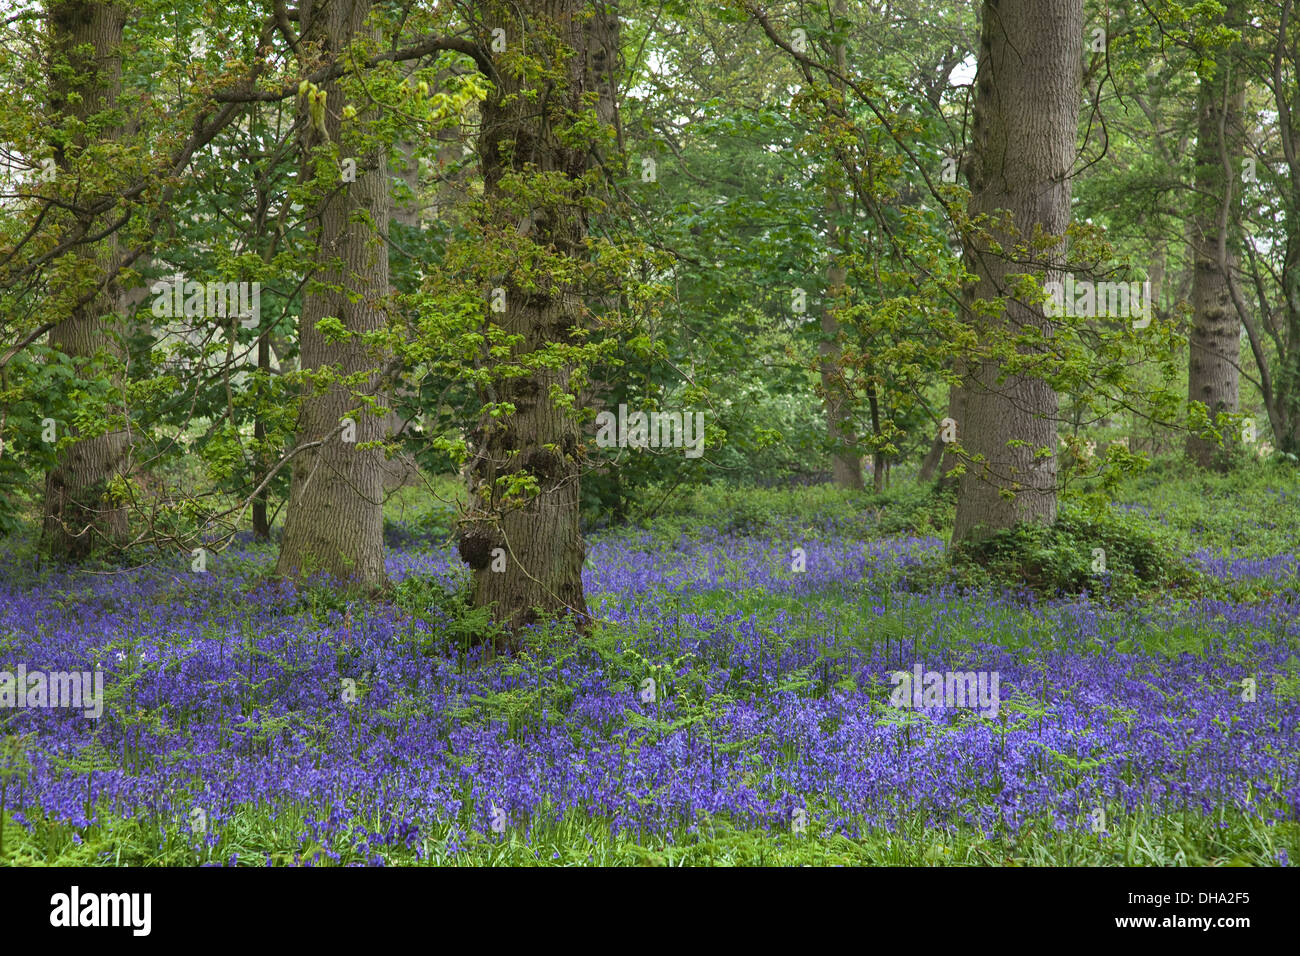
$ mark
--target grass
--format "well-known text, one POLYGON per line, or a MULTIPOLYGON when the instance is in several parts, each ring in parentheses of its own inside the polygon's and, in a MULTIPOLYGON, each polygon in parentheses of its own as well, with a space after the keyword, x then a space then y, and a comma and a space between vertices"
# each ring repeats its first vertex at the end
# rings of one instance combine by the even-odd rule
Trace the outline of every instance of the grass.
MULTIPOLYGON (((734 829, 726 819, 702 817, 695 826, 652 836, 611 836, 610 821, 569 815, 558 822, 507 827, 501 834, 484 835, 457 824, 426 830, 408 849, 384 852, 385 865, 528 866, 532 865, 675 866, 685 865, 1114 866, 1276 866, 1280 850, 1300 854, 1300 823, 1269 825, 1222 809, 1217 814, 1131 814, 1112 832, 1059 831, 1048 824, 1027 827, 1016 839, 986 838, 965 828, 942 830, 906 822, 893 832, 870 833, 861 838, 734 829)), ((181 822, 106 817, 103 822, 82 828, 40 820, 29 832, 16 826, 11 830, 6 863, 17 866, 190 866, 212 864, 267 865, 304 865, 335 866, 370 862, 366 848, 355 845, 333 855, 302 835, 312 806, 301 804, 277 808, 245 808, 226 822, 219 839, 211 846, 181 822)))

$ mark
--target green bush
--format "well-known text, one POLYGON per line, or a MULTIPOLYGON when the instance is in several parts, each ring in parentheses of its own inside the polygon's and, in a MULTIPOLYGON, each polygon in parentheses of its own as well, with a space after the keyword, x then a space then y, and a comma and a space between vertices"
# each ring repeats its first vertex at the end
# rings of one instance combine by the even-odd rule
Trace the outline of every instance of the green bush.
POLYGON ((1199 583, 1199 574, 1178 558, 1166 532, 1141 516, 1108 509, 1096 512, 1067 501, 1062 506, 1055 525, 1027 523, 999 532, 986 539, 954 549, 951 563, 961 577, 986 577, 1002 583, 1026 586, 1044 595, 1108 591, 1125 598, 1154 588, 1185 587, 1199 583))
POLYGON ((935 484, 930 485, 906 484, 878 498, 878 516, 875 528, 876 535, 913 535, 920 536, 937 535, 946 537, 952 526, 955 509, 955 492, 951 489, 935 484))

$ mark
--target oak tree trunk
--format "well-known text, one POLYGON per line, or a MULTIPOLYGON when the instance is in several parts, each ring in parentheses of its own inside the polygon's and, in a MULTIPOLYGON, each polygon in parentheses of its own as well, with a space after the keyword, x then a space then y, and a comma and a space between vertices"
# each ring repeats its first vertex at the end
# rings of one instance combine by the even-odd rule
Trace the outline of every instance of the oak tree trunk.
MULTIPOLYGON (((1212 422, 1221 413, 1235 414, 1239 407, 1239 363, 1241 348, 1241 323, 1228 286, 1228 271, 1236 268, 1235 235, 1240 192, 1236 187, 1243 150, 1242 117, 1245 89, 1239 65, 1227 54, 1220 56, 1214 77, 1200 79, 1197 96, 1197 143, 1195 149, 1195 196, 1192 229, 1194 269, 1192 299, 1193 313, 1189 339, 1188 374, 1188 401, 1204 403, 1212 422)), ((1216 443, 1193 433, 1187 436, 1187 455, 1203 468, 1224 468, 1228 460, 1216 443)), ((1240 25, 1240 3, 1230 3, 1224 19, 1228 26, 1240 25)))
MULTIPOLYGON (((121 88, 120 50, 127 9, 119 3, 72 0, 53 4, 49 10, 52 110, 66 121, 53 143, 56 174, 61 183, 78 176, 76 155, 89 144, 80 129, 92 116, 114 108, 121 88)), ((106 486, 123 469, 129 434, 124 428, 77 440, 66 449, 46 476, 42 546, 51 557, 60 561, 80 561, 103 546, 120 543, 128 536, 126 509, 110 500, 106 486)), ((70 356, 79 373, 94 375, 98 357, 112 362, 121 358, 121 325, 117 312, 122 292, 115 281, 103 282, 116 253, 114 238, 79 246, 75 254, 89 262, 86 282, 69 291, 74 299, 86 301, 51 329, 48 344, 70 356), (96 293, 91 282, 103 285, 96 293)), ((76 228, 83 233, 94 231, 93 217, 77 212, 76 228)), ((74 188, 74 201, 84 207, 88 197, 74 188)), ((111 125, 98 135, 111 139, 116 133, 111 125)))
MULTIPOLYGON (((474 605, 489 608, 517 642, 522 629, 545 615, 569 616, 581 626, 589 619, 581 575, 585 551, 579 524, 579 476, 583 453, 576 416, 556 398, 573 392, 572 365, 559 353, 563 347, 580 345, 585 308, 572 281, 550 266, 531 273, 518 256, 499 281, 505 311, 491 310, 492 289, 485 298, 485 321, 518 338, 507 360, 492 359, 495 375, 480 397, 486 402, 510 403, 513 413, 481 416, 473 436, 474 455, 469 467, 471 508, 458 530, 458 550, 473 573, 474 605), (535 488, 508 488, 511 482, 535 482, 535 488), (521 374, 498 374, 511 365, 521 374)), ((505 28, 508 53, 495 56, 498 73, 483 107, 479 153, 483 171, 489 232, 496 229, 548 257, 577 262, 584 257, 588 213, 581 206, 591 144, 573 133, 574 122, 591 116, 593 105, 583 95, 594 83, 590 67, 592 36, 581 0, 527 0, 515 5, 491 5, 491 25, 505 28), (520 57, 548 64, 547 76, 531 80, 502 62, 520 57)))
MULTIPOLYGON (((373 590, 385 586, 382 507, 385 459, 382 449, 359 447, 385 438, 383 419, 365 409, 361 397, 379 395, 382 359, 359 338, 386 325, 383 301, 389 294, 387 235, 390 206, 387 152, 376 146, 359 155, 351 145, 356 130, 344 130, 345 92, 339 79, 319 84, 326 95, 322 133, 307 97, 299 97, 302 176, 313 177, 319 168, 313 154, 322 142, 340 143, 339 166, 331 166, 318 186, 316 271, 305 288, 299 327, 302 369, 310 371, 334 369, 340 377, 363 373, 361 384, 344 385, 335 380, 320 392, 308 385, 299 416, 297 444, 308 447, 293 459, 289 501, 276 573, 297 578, 323 571, 350 586, 373 590), (330 342, 316 327, 325 317, 336 317, 349 334, 345 340, 330 342), (355 159, 355 182, 341 172, 347 159, 355 159)), ((303 44, 318 45, 322 56, 334 61, 364 31, 370 0, 345 3, 307 1, 302 6, 303 44)), ((363 103, 358 102, 358 123, 368 115, 363 103)))
MULTIPOLYGON (((992 236, 1006 252, 1038 231, 1062 237, 1070 218, 1070 174, 1073 167, 1081 86, 1084 0, 985 0, 976 82, 972 156, 967 175, 971 186, 970 213, 974 216, 1005 210, 1011 215, 1011 229, 991 227, 992 236)), ((998 362, 978 356, 966 370, 963 418, 957 421, 958 439, 971 460, 960 480, 953 544, 972 542, 1023 522, 1054 522, 1056 515, 1056 440, 1057 394, 1041 377, 1023 374, 1005 375, 998 362)), ((1010 256, 993 254, 983 240, 967 238, 967 268, 978 277, 972 296, 985 302, 1010 293, 1008 276, 1032 270, 1010 256)), ((972 309, 969 297, 964 312, 988 342, 1034 328, 1050 335, 1050 324, 1041 305, 1008 299, 1002 316, 987 319, 972 309)), ((1047 272, 1063 258, 1063 243, 1045 251, 1047 272)))

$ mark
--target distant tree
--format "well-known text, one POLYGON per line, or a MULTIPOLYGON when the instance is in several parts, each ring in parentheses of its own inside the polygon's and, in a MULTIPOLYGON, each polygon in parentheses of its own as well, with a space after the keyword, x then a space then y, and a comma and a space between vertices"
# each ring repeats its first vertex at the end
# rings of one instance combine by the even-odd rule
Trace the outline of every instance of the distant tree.
MULTIPOLYGON (((831 447, 832 478, 839 487, 861 490, 863 486, 862 462, 852 415, 852 396, 842 363, 841 325, 836 312, 844 300, 848 271, 843 260, 845 204, 837 164, 828 162, 825 211, 827 223, 826 253, 827 257, 826 290, 821 317, 820 378, 825 404, 828 436, 831 447)), ((829 82, 836 96, 844 97, 843 76, 848 72, 844 36, 837 31, 832 34, 831 45, 834 71, 829 82)), ((834 0, 832 7, 833 19, 843 21, 846 12, 844 0, 834 0)))

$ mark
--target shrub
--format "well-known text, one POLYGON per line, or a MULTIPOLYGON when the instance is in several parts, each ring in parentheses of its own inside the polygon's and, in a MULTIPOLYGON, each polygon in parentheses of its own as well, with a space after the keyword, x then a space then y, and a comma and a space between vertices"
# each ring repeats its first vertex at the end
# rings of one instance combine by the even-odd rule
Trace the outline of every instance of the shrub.
POLYGON ((955 493, 953 489, 936 484, 930 485, 907 484, 888 492, 879 499, 877 523, 874 530, 880 535, 897 535, 904 534, 921 536, 943 534, 951 528, 955 511, 955 493))
POLYGON ((1157 587, 1185 587, 1199 582, 1199 575, 1176 556, 1165 532, 1139 515, 1106 509, 1098 513, 1066 501, 1062 506, 1055 525, 1027 523, 999 532, 982 541, 957 547, 952 556, 953 568, 966 577, 986 575, 998 581, 1027 586, 1044 595, 1104 590, 1125 597, 1157 587))

